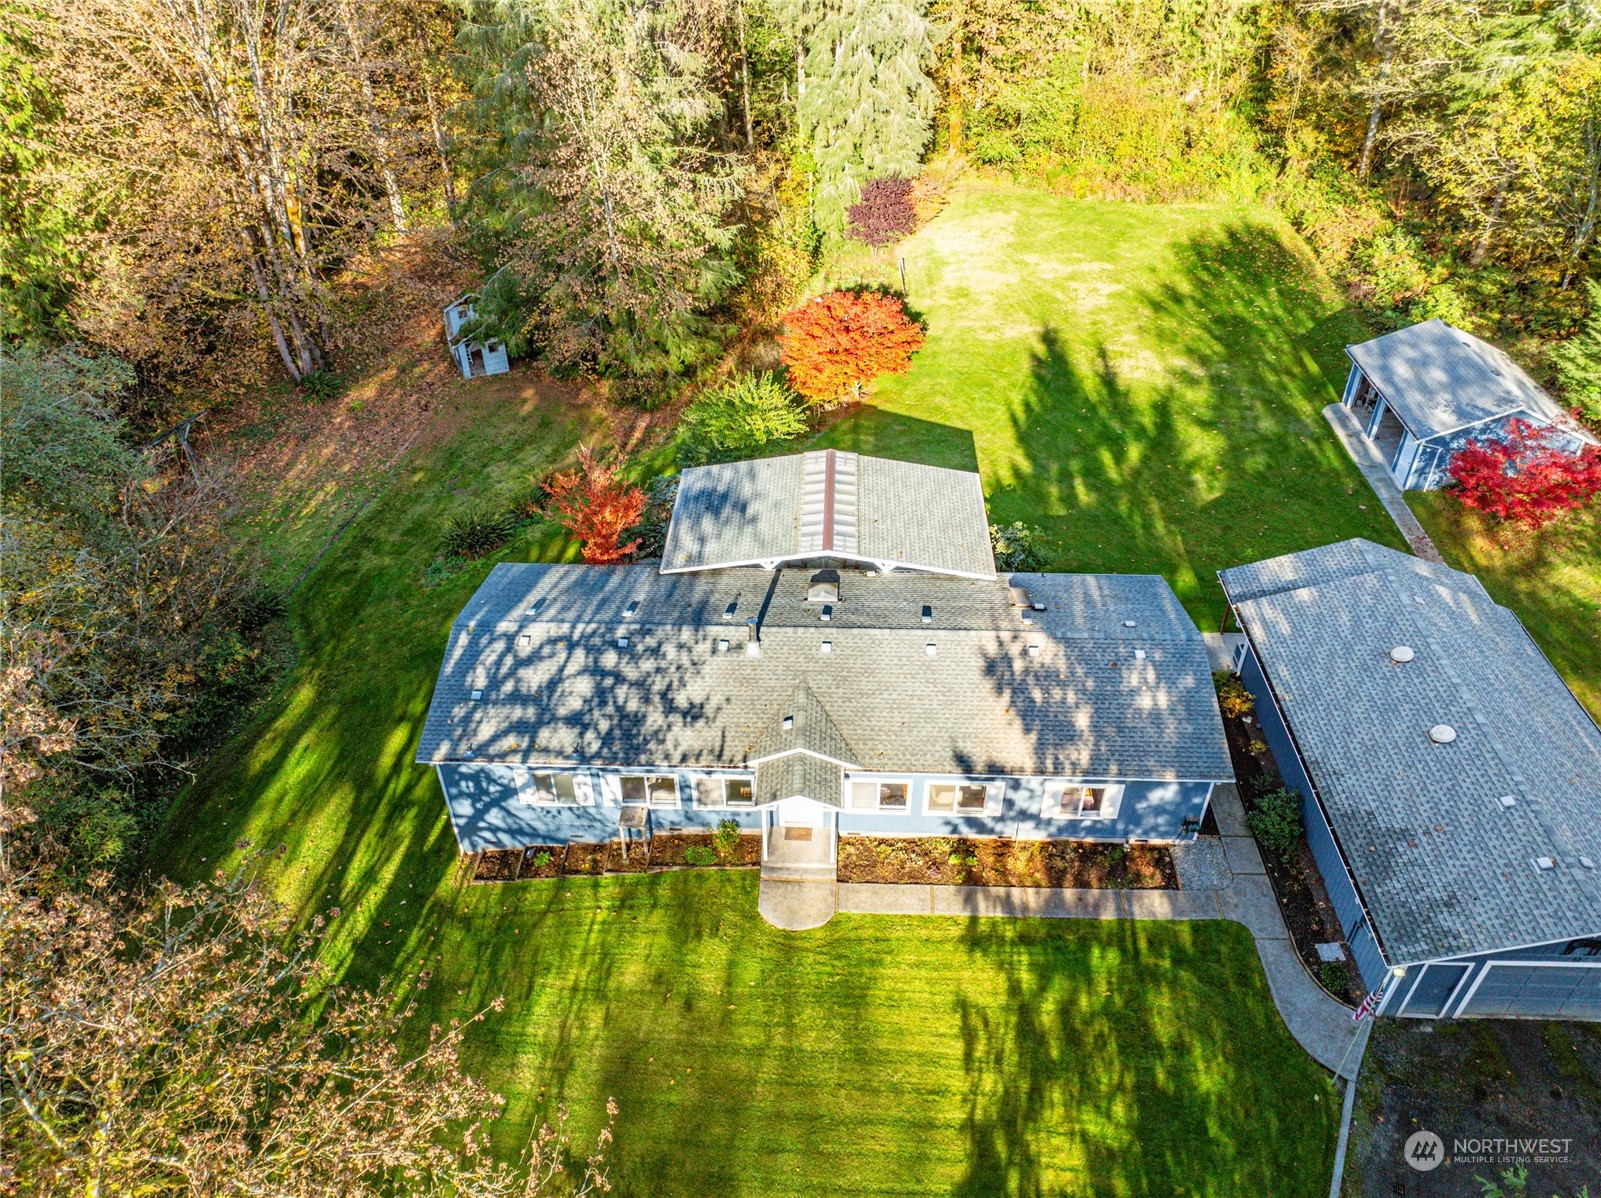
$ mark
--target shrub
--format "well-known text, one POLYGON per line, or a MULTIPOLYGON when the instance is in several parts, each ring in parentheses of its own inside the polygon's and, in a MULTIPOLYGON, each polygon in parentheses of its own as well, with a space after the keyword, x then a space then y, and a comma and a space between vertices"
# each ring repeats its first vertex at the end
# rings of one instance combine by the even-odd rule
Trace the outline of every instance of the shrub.
POLYGON ((1446 471, 1455 484, 1453 490, 1464 505, 1536 530, 1566 512, 1581 506, 1601 492, 1601 451, 1592 446, 1575 456, 1554 447, 1557 430, 1536 428, 1527 421, 1510 420, 1504 439, 1471 440, 1451 460, 1446 471))
POLYGON ((1344 996, 1349 985, 1349 975, 1345 961, 1322 961, 1319 967, 1319 978, 1324 988, 1337 996, 1344 996))
POLYGON ((242 595, 237 604, 237 616, 240 629, 245 632, 255 632, 285 615, 287 608, 285 596, 273 588, 258 584, 242 595))
POLYGON ((639 547, 639 538, 623 544, 621 537, 637 526, 646 506, 646 494, 641 488, 622 482, 618 476, 620 468, 616 463, 601 465, 587 446, 579 446, 579 470, 556 473, 545 485, 555 516, 581 544, 584 561, 588 564, 617 564, 627 559, 639 547))
POLYGON ((718 857, 726 860, 732 857, 738 848, 741 832, 739 823, 731 818, 720 821, 713 835, 713 846, 718 857))
POLYGON ((1254 808, 1247 816, 1247 822, 1259 845, 1264 851, 1282 859, 1287 858, 1293 853, 1303 833, 1300 797, 1295 793, 1280 789, 1260 796, 1256 801, 1254 808))
POLYGON ((684 411, 679 436, 679 459, 686 466, 744 458, 769 445, 794 439, 809 431, 805 414, 795 392, 768 371, 760 375, 747 374, 697 396, 684 411))
POLYGON ((997 570, 1001 572, 1027 572, 1039 570, 1045 562, 1045 536, 1037 527, 1018 521, 1006 526, 991 524, 989 530, 997 570))
POLYGON ((819 297, 786 314, 784 334, 778 338, 792 386, 810 401, 833 405, 848 395, 859 399, 864 385, 881 374, 901 374, 909 369, 911 356, 924 345, 924 330, 910 317, 901 298, 875 291, 837 291, 819 297))
POLYGON ((1586 279, 1585 284, 1589 299, 1589 317, 1582 332, 1553 349, 1552 357, 1568 400, 1591 419, 1601 420, 1601 282, 1586 279))
POLYGON ((493 552, 507 542, 516 531, 517 521, 514 514, 505 510, 482 506, 451 515, 440 541, 440 548, 446 556, 467 559, 479 558, 493 552))
POLYGON ((337 396, 342 388, 340 379, 330 371, 319 369, 310 372, 301 379, 300 386, 303 394, 309 404, 320 404, 337 396))
POLYGON ((1225 717, 1239 719, 1254 712, 1254 697, 1237 676, 1227 671, 1213 671, 1213 679, 1221 711, 1225 717))
POLYGON ((910 180, 892 177, 870 180, 861 188, 861 200, 848 209, 849 232, 874 248, 894 243, 915 229, 915 213, 912 201, 913 184, 910 180))
POLYGON ((664 550, 666 536, 680 481, 677 476, 655 478, 645 487, 646 505, 639 522, 633 531, 637 537, 636 553, 639 558, 659 558, 664 550))
POLYGON ((704 845, 692 845, 685 849, 685 860, 689 865, 698 866, 704 866, 716 864, 718 860, 718 854, 714 848, 704 845))

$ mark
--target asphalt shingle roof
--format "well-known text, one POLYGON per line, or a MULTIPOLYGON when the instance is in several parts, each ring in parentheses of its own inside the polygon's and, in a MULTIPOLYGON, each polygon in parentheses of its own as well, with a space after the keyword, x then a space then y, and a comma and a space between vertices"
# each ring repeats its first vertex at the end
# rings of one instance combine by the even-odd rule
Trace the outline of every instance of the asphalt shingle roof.
POLYGON ((1232 777, 1202 637, 1159 576, 1011 575, 1045 611, 1015 608, 1005 578, 987 581, 926 574, 840 571, 839 598, 825 622, 821 603, 807 601, 808 571, 739 569, 665 575, 646 565, 615 567, 500 564, 472 598, 453 626, 419 748, 418 761, 742 767, 771 745, 784 752, 782 715, 796 714, 796 744, 873 770, 1114 778, 1225 780, 1232 777), (759 617, 759 654, 746 654, 747 617, 759 617))
POLYGON ((1563 419, 1563 411, 1520 366, 1499 349, 1436 318, 1347 348, 1347 352, 1415 437, 1426 438, 1522 411, 1543 425, 1563 419))
POLYGON ((691 468, 683 471, 663 553, 662 572, 673 573, 829 557, 908 569, 990 579, 996 576, 981 481, 976 473, 826 450, 796 455, 691 468))
POLYGON ((1601 733, 1511 612, 1495 604, 1474 577, 1363 541, 1354 540, 1221 572, 1223 582, 1285 714, 1390 961, 1397 964, 1597 934, 1601 922, 1601 733), (1444 723, 1458 732, 1452 744, 1434 744, 1428 729, 1444 723), (1414 660, 1400 665, 1389 654, 1401 644, 1414 649, 1414 660), (1554 858, 1555 869, 1537 869, 1538 857, 1554 858))

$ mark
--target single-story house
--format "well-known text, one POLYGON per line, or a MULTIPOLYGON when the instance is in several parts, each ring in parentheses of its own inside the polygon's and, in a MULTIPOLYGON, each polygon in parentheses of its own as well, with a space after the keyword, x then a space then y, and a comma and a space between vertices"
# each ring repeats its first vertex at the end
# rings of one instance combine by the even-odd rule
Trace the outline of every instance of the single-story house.
POLYGON ((1601 1019, 1601 732, 1511 612, 1496 604, 1472 576, 1361 540, 1354 540, 1222 571, 1220 576, 1246 641, 1237 660, 1243 681, 1256 697, 1256 716, 1287 785, 1302 795, 1308 841, 1369 992, 1382 993, 1378 1013, 1423 1018, 1485 1016, 1601 1019))
POLYGON ((623 829, 706 831, 727 819, 764 834, 764 847, 793 830, 833 847, 838 834, 948 835, 1170 842, 1196 835, 1215 784, 1233 779, 1204 642, 1161 577, 996 573, 977 475, 826 451, 685 471, 660 565, 498 564, 453 624, 417 757, 437 770, 461 851, 609 840, 623 829))
POLYGON ((1376 447, 1402 490, 1430 490, 1449 484, 1447 468, 1451 458, 1471 440, 1501 439, 1514 418, 1541 428, 1559 429, 1554 446, 1572 454, 1598 441, 1575 421, 1513 359, 1491 345, 1436 318, 1356 345, 1346 347, 1352 364, 1342 401, 1376 447))

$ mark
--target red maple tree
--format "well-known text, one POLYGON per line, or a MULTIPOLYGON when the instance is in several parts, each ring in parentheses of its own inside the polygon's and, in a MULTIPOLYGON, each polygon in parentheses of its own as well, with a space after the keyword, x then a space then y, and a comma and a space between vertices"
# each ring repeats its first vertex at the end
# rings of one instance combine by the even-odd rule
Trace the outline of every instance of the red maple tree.
POLYGON ((906 373, 912 354, 923 346, 924 330, 907 315, 902 299, 878 292, 835 291, 803 304, 784 316, 785 333, 778 338, 792 387, 813 402, 831 403, 849 394, 859 399, 864 385, 879 375, 906 373))
POLYGON ((1515 419, 1509 422, 1504 439, 1471 440, 1451 460, 1446 471, 1455 482, 1455 492, 1465 505, 1536 530, 1566 512, 1579 507, 1601 492, 1601 449, 1588 445, 1576 456, 1556 446, 1559 429, 1537 427, 1526 421, 1515 419))
POLYGON ((581 543, 583 560, 588 564, 617 564, 627 559, 639 546, 639 538, 622 545, 621 536, 638 524, 647 502, 643 489, 618 480, 619 464, 599 464, 588 447, 580 446, 578 452, 579 466, 576 470, 556 473, 543 485, 560 522, 581 543))

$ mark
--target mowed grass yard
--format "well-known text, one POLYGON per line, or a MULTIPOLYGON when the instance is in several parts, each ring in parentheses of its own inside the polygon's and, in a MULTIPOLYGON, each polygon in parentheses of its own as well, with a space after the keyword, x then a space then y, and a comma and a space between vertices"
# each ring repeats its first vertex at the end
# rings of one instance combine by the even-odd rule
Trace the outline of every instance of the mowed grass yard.
POLYGON ((1372 336, 1322 275, 1293 229, 1262 209, 1224 205, 1155 206, 1074 200, 1012 186, 972 182, 959 187, 940 216, 876 264, 857 259, 837 273, 893 274, 892 256, 906 259, 909 303, 927 320, 929 339, 906 375, 878 380, 870 405, 847 414, 815 443, 981 471, 994 522, 1035 522, 1057 543, 1057 570, 1162 573, 1202 628, 1216 628, 1224 610, 1217 569, 1359 535, 1404 550, 1404 543, 1328 427, 1320 409, 1339 398, 1349 366, 1342 347, 1372 336))
MULTIPOLYGON (((816 934, 784 935, 760 923, 751 876, 717 873, 492 886, 464 886, 434 775, 411 763, 451 621, 493 563, 430 580, 426 573, 446 517, 474 502, 509 499, 604 430, 597 412, 523 375, 455 390, 373 502, 296 592, 291 613, 300 659, 270 699, 175 807, 153 855, 154 867, 186 880, 239 860, 238 838, 285 854, 260 864, 268 884, 302 918, 339 906, 324 956, 335 978, 408 990, 427 968, 421 1019, 464 1017, 498 994, 508 1005, 469 1033, 468 1062, 511 1099, 496 1145, 514 1156, 532 1120, 566 1098, 580 1132, 594 1129, 608 1094, 621 1102, 615 1175, 622 1193, 767 1194, 827 1192, 1304 1195, 1325 1189, 1336 1116, 1330 1088, 1276 1019, 1250 938, 1237 926, 842 918, 816 934)), ((1318 415, 1347 324, 1286 232, 1250 210, 1073 204, 1047 195, 975 189, 914 240, 950 256, 949 274, 913 252, 913 296, 929 312, 931 339, 911 376, 883 382, 876 402, 829 429, 829 443, 984 469, 997 520, 1036 519, 1062 538, 1061 568, 1162 571, 1206 624, 1221 614, 1212 569, 1357 533, 1398 544, 1318 415), (979 288, 972 259, 993 255, 995 284, 979 288), (1003 283, 1018 262, 1032 262, 1033 289, 1003 283)), ((500 560, 554 560, 573 553, 564 538, 536 525, 507 547, 500 560)))

